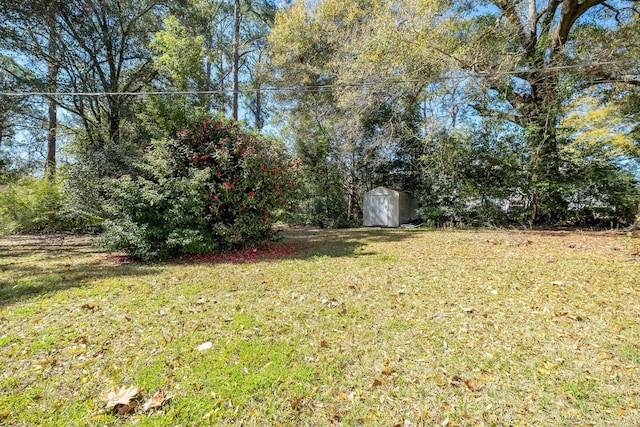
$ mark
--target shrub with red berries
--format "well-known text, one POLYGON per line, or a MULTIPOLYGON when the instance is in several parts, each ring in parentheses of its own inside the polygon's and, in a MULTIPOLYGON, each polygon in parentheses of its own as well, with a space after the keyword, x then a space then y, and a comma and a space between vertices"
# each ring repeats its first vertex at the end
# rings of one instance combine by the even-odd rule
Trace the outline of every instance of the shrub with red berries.
POLYGON ((111 250, 122 250, 132 257, 143 259, 163 258, 185 254, 221 252, 267 240, 272 237, 273 213, 294 209, 293 198, 297 188, 299 161, 290 157, 283 144, 275 139, 247 131, 235 122, 219 119, 206 119, 193 128, 180 131, 174 138, 153 143, 146 152, 135 173, 130 173, 113 180, 112 191, 109 206, 114 218, 106 222, 106 230, 101 239, 103 246, 111 250))

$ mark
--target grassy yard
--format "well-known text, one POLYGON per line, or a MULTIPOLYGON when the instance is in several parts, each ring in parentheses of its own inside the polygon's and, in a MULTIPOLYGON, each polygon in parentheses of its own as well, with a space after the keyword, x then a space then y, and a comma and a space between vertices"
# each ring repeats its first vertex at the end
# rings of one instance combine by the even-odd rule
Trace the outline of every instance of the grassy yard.
POLYGON ((387 426, 636 426, 640 424, 640 258, 632 253, 623 235, 569 232, 357 230, 337 231, 290 230, 284 232, 282 259, 253 259, 242 264, 228 258, 206 263, 185 262, 139 265, 104 255, 90 246, 90 239, 74 237, 7 237, 0 239, 0 425, 17 426, 137 425, 142 426, 255 425, 283 426, 362 425, 387 426), (122 415, 106 407, 102 397, 119 386, 140 386, 139 406, 122 415), (160 389, 174 396, 161 407, 145 413, 141 405, 160 389))

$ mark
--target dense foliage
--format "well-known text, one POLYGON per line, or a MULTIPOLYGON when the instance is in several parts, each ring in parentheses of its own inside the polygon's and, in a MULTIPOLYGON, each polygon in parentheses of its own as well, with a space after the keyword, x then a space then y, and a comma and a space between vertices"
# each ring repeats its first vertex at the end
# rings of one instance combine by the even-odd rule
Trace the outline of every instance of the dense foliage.
POLYGON ((106 210, 111 214, 101 240, 103 245, 110 250, 122 250, 133 257, 142 259, 163 258, 183 254, 206 253, 222 251, 263 241, 273 236, 272 225, 278 212, 295 208, 292 197, 297 186, 297 170, 300 163, 290 157, 282 144, 275 140, 246 131, 234 121, 204 120, 192 129, 182 130, 173 138, 156 141, 147 148, 141 161, 136 163, 135 170, 110 179, 110 195, 106 210))
POLYGON ((42 179, 27 177, 8 185, 0 193, 0 230, 5 233, 47 233, 71 231, 76 232, 90 232, 99 229, 100 219, 74 207, 69 190, 58 182, 52 182, 42 179))
POLYGON ((357 221, 361 195, 375 185, 397 186, 420 197, 422 221, 432 225, 455 224, 473 225, 494 224, 629 224, 633 219, 631 200, 638 198, 638 175, 629 167, 638 166, 638 137, 632 133, 638 112, 631 105, 638 86, 638 2, 619 1, 613 7, 602 2, 534 1, 443 2, 424 0, 403 0, 396 3, 325 0, 317 2, 296 2, 278 15, 270 37, 275 81, 296 89, 278 94, 287 106, 285 113, 290 138, 302 157, 312 152, 319 167, 306 170, 309 184, 331 186, 331 190, 316 191, 316 202, 331 195, 331 206, 344 206, 357 221))
POLYGON ((15 182, 26 176, 44 176, 65 191, 62 211, 81 212, 84 218, 110 218, 103 206, 113 184, 104 180, 126 170, 146 179, 140 164, 149 163, 149 141, 163 139, 215 113, 244 119, 255 129, 280 134, 304 166, 300 169, 300 209, 288 220, 327 228, 361 225, 363 193, 381 185, 407 191, 420 199, 420 221, 430 225, 585 225, 628 226, 636 217, 640 187, 640 44, 640 1, 514 0, 400 0, 393 2, 349 0, 293 0, 277 4, 274 0, 139 1, 127 0, 34 1, 6 3, 0 10, 0 81, 6 90, 0 93, 0 184, 15 182))

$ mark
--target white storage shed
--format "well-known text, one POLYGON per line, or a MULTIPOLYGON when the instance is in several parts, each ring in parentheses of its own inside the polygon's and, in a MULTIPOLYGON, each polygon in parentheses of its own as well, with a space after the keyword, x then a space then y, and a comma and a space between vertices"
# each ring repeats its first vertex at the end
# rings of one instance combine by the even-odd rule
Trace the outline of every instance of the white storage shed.
POLYGON ((402 224, 408 223, 416 219, 416 214, 417 204, 415 199, 408 193, 384 187, 378 187, 364 194, 363 213, 363 226, 399 227, 402 224))

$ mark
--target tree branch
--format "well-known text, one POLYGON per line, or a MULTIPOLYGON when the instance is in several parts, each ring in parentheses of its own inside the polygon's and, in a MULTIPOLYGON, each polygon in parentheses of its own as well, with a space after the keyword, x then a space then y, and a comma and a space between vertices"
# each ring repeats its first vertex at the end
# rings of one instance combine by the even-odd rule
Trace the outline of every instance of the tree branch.
POLYGON ((494 3, 503 13, 506 17, 508 21, 512 23, 516 29, 518 36, 523 43, 521 44, 524 46, 529 42, 529 38, 526 32, 522 22, 517 12, 515 3, 511 0, 495 0, 494 3))
POLYGON ((555 52, 560 49, 565 45, 571 30, 576 21, 587 11, 592 8, 605 2, 605 0, 585 0, 581 3, 578 3, 578 0, 563 0, 562 4, 563 6, 561 11, 560 20, 553 36, 552 48, 555 52))
POLYGON ((470 107, 476 111, 482 116, 487 117, 491 117, 511 122, 520 125, 522 125, 521 117, 513 113, 509 113, 504 111, 494 110, 478 104, 470 104, 470 107))

